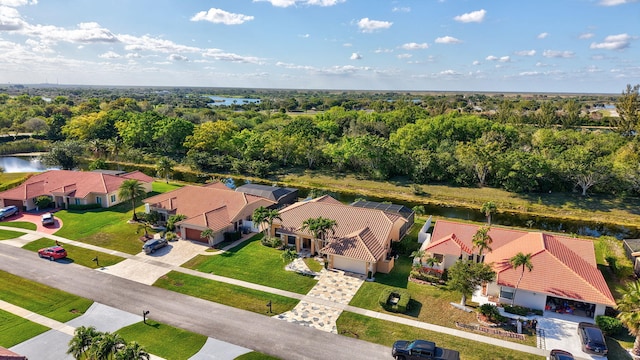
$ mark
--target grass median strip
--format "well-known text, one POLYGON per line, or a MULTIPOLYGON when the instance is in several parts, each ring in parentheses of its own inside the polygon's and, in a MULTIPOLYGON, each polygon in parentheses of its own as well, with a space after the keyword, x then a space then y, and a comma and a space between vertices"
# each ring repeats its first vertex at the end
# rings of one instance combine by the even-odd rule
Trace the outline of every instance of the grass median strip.
POLYGON ((312 277, 285 270, 285 265, 281 257, 282 251, 261 245, 262 234, 259 234, 231 249, 221 254, 213 256, 199 255, 183 265, 184 267, 204 272, 232 278, 301 294, 305 294, 318 282, 312 277))
POLYGON ((0 240, 5 240, 17 238, 25 234, 26 233, 7 230, 0 230, 0 240))
POLYGON ((357 338, 361 340, 377 343, 382 345, 389 346, 389 354, 394 341, 401 339, 409 340, 416 339, 422 339, 433 341, 439 346, 459 351, 462 359, 471 360, 483 360, 487 359, 498 360, 513 360, 544 359, 544 357, 525 353, 513 350, 449 335, 373 318, 345 311, 337 320, 338 334, 357 338))
POLYGON ((168 325, 156 322, 152 320, 147 320, 146 324, 142 322, 136 323, 118 330, 117 333, 128 342, 135 341, 144 347, 147 352, 166 359, 179 360, 187 360, 200 350, 207 340, 206 336, 198 334, 168 325))
POLYGON ((1 225, 3 226, 19 228, 23 229, 32 230, 34 231, 37 230, 37 225, 33 223, 24 221, 14 221, 10 222, 3 222, 1 225))
MULTIPOLYGON (((94 269, 98 267, 93 259, 98 256, 100 267, 109 266, 116 264, 125 259, 124 258, 117 256, 80 247, 68 244, 63 244, 63 246, 67 251, 68 257, 63 260, 58 260, 62 262, 68 261, 87 267, 94 269)), ((47 238, 42 238, 31 242, 23 246, 24 249, 36 252, 40 249, 57 245, 55 241, 47 238)))
POLYGON ((237 357, 233 360, 277 360, 280 358, 270 356, 270 355, 265 354, 257 352, 251 352, 244 354, 237 357))
POLYGON ((275 314, 282 313, 293 309, 299 300, 273 294, 215 281, 182 273, 171 271, 156 281, 153 285, 158 287, 207 300, 237 308, 250 311, 261 314, 266 314, 268 310, 266 305, 270 300, 272 303, 272 309, 275 314))
POLYGON ((0 271, 0 299, 12 304, 19 306, 33 312, 61 322, 66 322, 83 314, 91 305, 92 301, 24 278, 19 277, 4 271, 0 271))
POLYGON ((49 330, 48 327, 35 323, 23 318, 0 309, 0 346, 7 348, 11 347, 49 330))

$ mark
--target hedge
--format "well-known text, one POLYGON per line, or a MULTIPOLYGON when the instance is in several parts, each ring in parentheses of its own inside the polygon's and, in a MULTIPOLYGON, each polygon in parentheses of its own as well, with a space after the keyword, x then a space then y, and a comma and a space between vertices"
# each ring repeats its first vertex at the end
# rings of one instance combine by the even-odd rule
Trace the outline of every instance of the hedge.
POLYGON ((392 288, 384 288, 379 297, 379 304, 386 310, 392 312, 402 313, 406 313, 408 309, 408 305, 411 299, 411 297, 408 291, 404 289, 392 288), (393 305, 388 302, 393 293, 399 297, 397 304, 393 305))
POLYGON ((596 317, 595 321, 598 326, 603 332, 606 335, 611 336, 623 333, 624 328, 623 324, 619 319, 612 317, 601 315, 596 317))

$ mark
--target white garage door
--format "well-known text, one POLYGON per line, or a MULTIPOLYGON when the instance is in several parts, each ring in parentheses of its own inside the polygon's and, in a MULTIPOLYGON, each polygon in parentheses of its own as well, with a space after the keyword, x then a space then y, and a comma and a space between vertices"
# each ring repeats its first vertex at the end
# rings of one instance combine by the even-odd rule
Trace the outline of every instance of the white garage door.
POLYGON ((344 257, 334 256, 333 268, 341 270, 361 274, 366 274, 366 262, 356 260, 344 257))

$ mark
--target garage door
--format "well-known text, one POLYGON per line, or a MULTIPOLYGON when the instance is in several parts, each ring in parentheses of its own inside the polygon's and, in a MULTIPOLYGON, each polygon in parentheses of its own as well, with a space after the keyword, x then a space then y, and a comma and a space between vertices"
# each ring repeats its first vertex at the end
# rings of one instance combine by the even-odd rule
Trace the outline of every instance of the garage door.
POLYGON ((205 243, 208 243, 208 239, 204 238, 201 238, 200 235, 202 231, 194 229, 188 228, 185 229, 186 234, 185 234, 187 239, 205 243))
POLYGON ((365 262, 352 259, 344 257, 334 256, 333 268, 341 270, 361 274, 366 274, 366 264, 365 262))

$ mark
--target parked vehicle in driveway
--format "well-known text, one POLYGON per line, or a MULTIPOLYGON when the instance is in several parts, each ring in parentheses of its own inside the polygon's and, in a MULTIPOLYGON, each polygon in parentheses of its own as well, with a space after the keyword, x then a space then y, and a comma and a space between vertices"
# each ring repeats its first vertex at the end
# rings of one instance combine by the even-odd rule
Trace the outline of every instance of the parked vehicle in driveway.
POLYGON ((554 349, 550 351, 549 359, 552 360, 574 360, 574 357, 570 352, 558 349, 554 349))
POLYGON ((17 206, 11 205, 6 207, 0 208, 0 220, 4 219, 18 213, 18 209, 17 206))
POLYGON ((434 342, 423 340, 416 340, 412 341, 402 340, 398 340, 393 344, 392 351, 392 356, 397 360, 459 360, 460 356, 458 351, 441 348, 436 346, 434 342))
POLYGON ((55 224, 55 220, 53 214, 51 213, 47 213, 43 214, 41 219, 42 223, 43 226, 51 225, 55 224))
POLYGON ((52 246, 54 247, 43 248, 39 250, 38 251, 38 255, 42 258, 47 258, 52 261, 54 260, 66 258, 67 257, 67 253, 65 249, 61 246, 52 246))
POLYGON ((142 250, 147 254, 153 253, 154 251, 159 249, 168 245, 168 241, 164 238, 160 238, 158 239, 153 239, 149 240, 143 245, 142 250))
POLYGON ((585 322, 580 322, 578 325, 578 332, 582 342, 582 349, 585 353, 606 356, 608 352, 607 346, 605 341, 604 336, 601 330, 597 325, 585 322))

